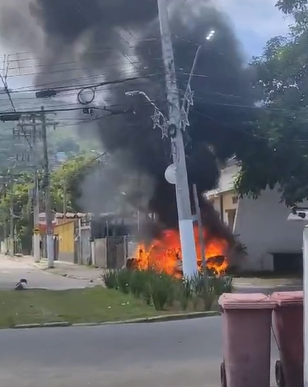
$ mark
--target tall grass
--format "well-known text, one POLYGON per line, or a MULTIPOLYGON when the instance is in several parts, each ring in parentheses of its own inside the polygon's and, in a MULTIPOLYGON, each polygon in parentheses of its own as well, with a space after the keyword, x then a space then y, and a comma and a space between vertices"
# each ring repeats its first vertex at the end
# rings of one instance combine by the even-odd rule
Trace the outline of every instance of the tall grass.
POLYGON ((180 280, 173 277, 165 273, 160 273, 152 269, 140 271, 138 270, 133 271, 125 269, 106 271, 103 276, 103 280, 107 288, 112 289, 117 289, 125 294, 131 293, 135 297, 143 300, 149 305, 153 305, 156 310, 163 310, 177 307, 184 311, 191 307, 200 309, 200 304, 203 310, 210 310, 215 300, 223 293, 232 292, 232 278, 227 276, 223 277, 217 277, 211 276, 206 278, 201 274, 197 274, 193 278, 180 280))

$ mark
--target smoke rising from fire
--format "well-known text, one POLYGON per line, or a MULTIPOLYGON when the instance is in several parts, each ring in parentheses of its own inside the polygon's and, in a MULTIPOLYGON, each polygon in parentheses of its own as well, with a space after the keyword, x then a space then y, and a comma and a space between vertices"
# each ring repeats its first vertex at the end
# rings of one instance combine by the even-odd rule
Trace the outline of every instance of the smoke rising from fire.
MULTIPOLYGON (((112 105, 117 113, 124 111, 128 112, 106 116, 106 112, 101 112, 97 132, 104 146, 117 166, 126 166, 119 172, 130 196, 142 197, 149 209, 157 214, 162 224, 167 227, 176 227, 177 221, 174 187, 165 182, 164 171, 171 161, 169 140, 162 140, 159 128, 154 131, 152 121, 153 109, 141 96, 127 97, 124 92, 135 90, 145 91, 166 115, 166 100, 156 0, 0 0, 0 27, 1 39, 12 45, 28 45, 29 49, 37 52, 45 69, 43 74, 37 74, 36 86, 69 81, 68 72, 55 71, 61 62, 72 61, 75 71, 70 84, 75 85, 82 74, 89 83, 139 76, 144 78, 107 87, 94 102, 99 106, 112 105), (144 190, 131 182, 130 170, 148 178, 151 183, 151 190, 144 190), (12 35, 12 26, 16 29, 20 26, 19 34, 12 35), (34 38, 26 41, 25 36, 34 38)), ((209 0, 169 0, 169 14, 179 88, 183 97, 196 49, 201 44, 202 48, 191 85, 195 93, 195 102, 190 115, 190 125, 185 134, 185 141, 189 179, 191 183, 196 183, 200 194, 215 187, 219 177, 219 164, 238 152, 241 146, 246 121, 251 120, 251 110, 239 107, 253 104, 248 72, 243 63, 242 54, 227 17, 209 0), (213 41, 207 41, 206 37, 211 29, 216 31, 213 41)), ((203 213, 209 232, 227 239, 231 237, 210 204, 203 201, 203 213)), ((85 191, 85 196, 90 197, 94 185, 85 191)), ((104 188, 101 184, 98 189, 103 192, 104 188)))

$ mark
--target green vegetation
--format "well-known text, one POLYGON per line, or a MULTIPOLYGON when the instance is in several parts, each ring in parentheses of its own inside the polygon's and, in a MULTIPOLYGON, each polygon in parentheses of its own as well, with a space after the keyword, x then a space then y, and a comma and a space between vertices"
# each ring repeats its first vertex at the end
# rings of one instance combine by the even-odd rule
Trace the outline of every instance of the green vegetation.
MULTIPOLYGON (((86 152, 86 153, 97 147, 96 141, 90 139, 86 140, 81 137, 77 127, 74 123, 76 120, 72 114, 68 116, 64 114, 59 113, 56 118, 52 115, 47 116, 49 120, 55 120, 59 123, 54 131, 52 127, 48 131, 48 145, 50 158, 53 159, 58 152, 64 152, 67 157, 71 158, 86 152)), ((0 122, 0 169, 4 170, 13 166, 17 162, 24 171, 25 163, 20 160, 16 160, 16 154, 20 155, 29 153, 29 146, 27 142, 24 138, 18 138, 13 136, 13 128, 17 126, 15 122, 0 122)), ((14 103, 15 108, 19 111, 40 110, 42 101, 38 100, 34 93, 18 91, 12 94, 12 98, 14 103)), ((12 107, 7 95, 1 89, 0 84, 0 112, 12 111, 12 107)), ((44 99, 43 103, 46 109, 63 108, 63 101, 50 99, 44 99)), ((28 171, 30 168, 30 162, 29 164, 28 171)))
POLYGON ((81 290, 77 289, 64 291, 30 290, 21 292, 13 291, 0 291, 0 328, 12 327, 19 324, 28 324, 37 323, 41 324, 54 322, 85 323, 97 323, 109 321, 115 321, 145 317, 155 316, 157 314, 154 308, 147 305, 129 294, 124 294, 114 290, 110 290, 99 287, 81 290))
MULTIPOLYGON (((17 238, 20 244, 19 250, 25 253, 29 253, 31 248, 32 233, 33 227, 32 202, 30 193, 33 188, 33 175, 25 172, 21 174, 11 186, 4 187, 0 192, 0 233, 9 219, 10 209, 10 202, 13 201, 13 210, 15 217, 15 226, 17 238)), ((67 161, 58 169, 51 173, 51 184, 52 204, 54 209, 59 212, 62 212, 63 204, 64 188, 66 191, 67 211, 81 211, 78 205, 78 200, 80 196, 80 184, 88 173, 100 164, 101 160, 93 155, 83 154, 67 161)))
POLYGON ((207 283, 201 274, 196 275, 193 279, 187 280, 181 280, 164 273, 158 273, 153 270, 147 270, 143 271, 122 269, 118 271, 110 270, 105 273, 103 277, 105 284, 108 289, 115 289, 124 294, 131 294, 137 299, 143 300, 145 304, 154 306, 157 311, 170 310, 180 310, 184 311, 189 310, 205 311, 210 310, 214 307, 219 295, 226 292, 232 292, 232 277, 209 277, 207 283))
POLYGON ((250 134, 254 141, 254 145, 245 147, 239 158, 241 162, 242 170, 236 185, 237 190, 243 195, 248 194, 256 196, 268 185, 273 188, 278 182, 281 188, 282 199, 289 205, 299 202, 308 197, 308 185, 306 177, 308 173, 308 140, 306 126, 308 116, 307 112, 308 96, 308 73, 307 69, 308 55, 307 49, 308 39, 308 0, 279 0, 277 6, 285 14, 294 16, 294 23, 291 27, 287 36, 274 37, 268 41, 262 55, 253 59, 251 65, 257 73, 257 78, 254 86, 260 93, 260 99, 263 103, 263 108, 257 113, 258 119, 251 125, 250 134))
POLYGON ((0 291, 0 328, 13 327, 20 324, 41 324, 57 322, 80 323, 98 323, 152 317, 167 314, 176 314, 186 312, 217 310, 217 299, 220 294, 232 291, 232 280, 228 277, 218 278, 210 277, 207 291, 204 286, 203 276, 198 276, 190 281, 182 281, 168 275, 151 271, 129 271, 124 269, 119 271, 109 271, 103 276, 107 289, 100 286, 81 290, 79 289, 63 291, 33 290, 28 290, 20 292, 14 291, 0 291))

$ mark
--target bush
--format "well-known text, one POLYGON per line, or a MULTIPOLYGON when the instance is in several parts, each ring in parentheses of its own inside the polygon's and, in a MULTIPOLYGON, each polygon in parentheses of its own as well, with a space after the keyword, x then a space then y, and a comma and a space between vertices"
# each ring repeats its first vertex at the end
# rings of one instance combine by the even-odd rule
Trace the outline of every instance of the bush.
POLYGON ((211 309, 216 298, 223 293, 228 293, 232 292, 232 277, 224 276, 225 277, 208 276, 206 279, 201 273, 197 273, 195 277, 192 280, 192 284, 194 295, 194 306, 198 305, 198 300, 202 299, 204 306, 204 310, 209 310, 211 309))
POLYGON ((133 295, 138 298, 142 297, 146 300, 151 299, 151 296, 149 290, 149 285, 155 278, 160 276, 160 274, 152 270, 137 270, 132 272, 130 279, 130 290, 133 295))
POLYGON ((225 276, 224 278, 223 276, 224 286, 224 293, 232 293, 233 289, 233 278, 230 276, 225 276))
POLYGON ((129 271, 131 270, 124 269, 118 271, 117 276, 118 287, 121 292, 128 295, 130 288, 131 279, 133 272, 129 271))
POLYGON ((117 271, 113 270, 106 270, 102 276, 103 282, 104 280, 105 286, 109 289, 116 289, 118 288, 118 284, 117 271))
POLYGON ((212 276, 214 277, 209 277, 209 290, 216 294, 218 296, 219 296, 224 293, 231 293, 232 291, 232 277, 227 276, 221 277, 216 277, 212 276))
POLYGON ((179 280, 165 273, 160 273, 154 270, 133 270, 122 269, 118 271, 108 270, 103 276, 107 288, 119 289, 122 293, 127 294, 130 292, 134 297, 143 299, 149 305, 153 304, 156 310, 162 310, 167 306, 171 307, 175 301, 179 302, 182 310, 186 310, 191 303, 195 309, 202 303, 205 310, 210 310, 216 297, 223 293, 232 291, 232 277, 220 277, 210 276, 206 278, 200 273, 197 273, 195 277, 190 279, 179 280))
POLYGON ((136 298, 140 298, 144 293, 146 284, 146 278, 148 274, 147 272, 143 271, 135 270, 137 271, 132 272, 130 279, 130 290, 131 292, 136 298))
POLYGON ((179 300, 182 310, 187 310, 187 308, 194 295, 194 279, 184 279, 181 281, 179 281, 179 289, 178 296, 179 300))
POLYGON ((170 294, 172 294, 173 281, 172 277, 164 273, 156 273, 152 271, 147 281, 147 288, 151 297, 153 303, 156 310, 163 310, 167 303, 167 302, 171 302, 170 298, 170 294))

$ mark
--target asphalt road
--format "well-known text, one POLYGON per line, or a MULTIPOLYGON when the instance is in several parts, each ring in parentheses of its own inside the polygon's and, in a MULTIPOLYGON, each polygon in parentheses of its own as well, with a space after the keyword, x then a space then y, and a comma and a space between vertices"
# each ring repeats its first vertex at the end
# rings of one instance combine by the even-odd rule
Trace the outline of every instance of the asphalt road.
MULTIPOLYGON (((195 320, 152 324, 122 325, 108 325, 100 327, 86 327, 47 329, 15 330, 0 330, 0 341, 1 345, 0 358, 1 369, 0 376, 0 387, 84 387, 88 386, 119 387, 216 387, 220 386, 219 367, 222 359, 221 320, 220 316, 195 320)), ((0 289, 11 289, 20 278, 25 277, 29 280, 30 287, 54 289, 56 290, 89 286, 88 281, 76 280, 45 272, 26 263, 0 259, 0 289)), ((259 287, 255 284, 236 287, 238 292, 259 292, 268 293, 279 290, 291 290, 292 286, 259 287)), ((273 341, 273 363, 278 358, 276 346, 273 341)))
MULTIPOLYGON (((1 351, 0 356, 1 371, 0 376, 0 387, 84 387, 88 386, 119 387, 216 387, 220 386, 219 367, 222 358, 221 349, 221 317, 209 317, 196 320, 149 324, 109 325, 98 327, 55 328, 20 330, 0 330, 1 351)), ((274 347, 274 360, 278 352, 274 347)))

